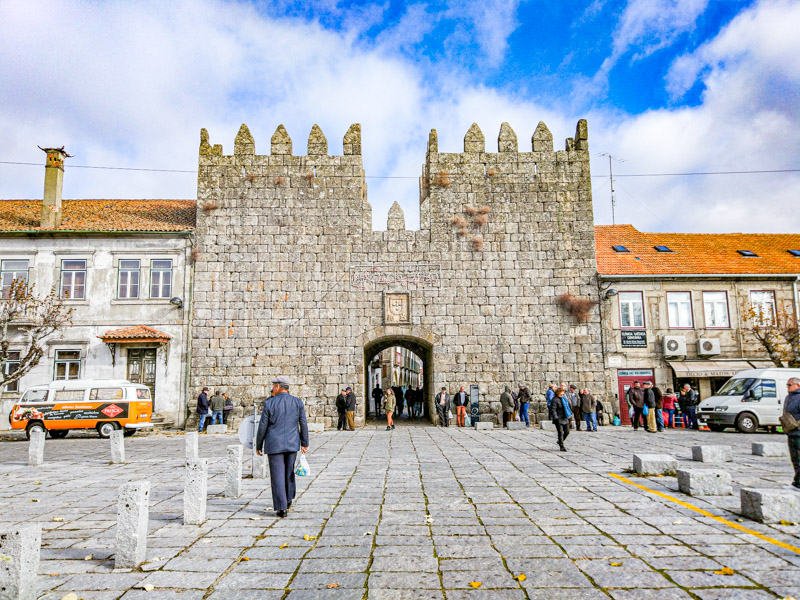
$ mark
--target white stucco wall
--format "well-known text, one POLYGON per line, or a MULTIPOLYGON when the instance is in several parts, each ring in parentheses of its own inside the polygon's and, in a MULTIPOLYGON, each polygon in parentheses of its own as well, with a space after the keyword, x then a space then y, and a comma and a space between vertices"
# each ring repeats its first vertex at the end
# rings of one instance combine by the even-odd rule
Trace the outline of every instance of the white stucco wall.
MULTIPOLYGON (((109 349, 98 337, 109 330, 138 325, 147 325, 173 337, 166 353, 157 354, 155 412, 180 426, 185 416, 187 342, 190 286, 190 270, 189 263, 190 239, 187 235, 174 234, 93 236, 66 235, 33 237, 0 237, 0 260, 25 259, 29 260, 29 280, 35 284, 38 295, 44 295, 54 285, 59 286, 61 259, 87 259, 86 299, 67 300, 67 304, 74 308, 72 327, 46 340, 46 356, 19 382, 20 393, 33 385, 48 383, 54 379, 54 362, 56 350, 81 350, 81 378, 127 378, 127 348, 153 346, 152 344, 117 345, 114 367, 109 349), (183 308, 178 308, 167 299, 149 299, 149 268, 151 259, 168 259, 173 260, 171 296, 183 299, 183 308), (139 300, 117 299, 118 277, 118 263, 120 259, 139 259, 141 263, 139 300)), ((3 393, 4 401, 18 395, 3 393)))

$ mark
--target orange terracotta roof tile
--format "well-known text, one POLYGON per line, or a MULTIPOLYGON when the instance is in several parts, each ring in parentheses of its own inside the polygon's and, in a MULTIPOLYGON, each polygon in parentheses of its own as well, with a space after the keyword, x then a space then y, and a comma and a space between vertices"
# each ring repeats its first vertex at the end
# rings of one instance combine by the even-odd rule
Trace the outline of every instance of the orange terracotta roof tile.
POLYGON ((722 234, 669 233, 640 232, 631 225, 595 226, 595 241, 598 272, 602 275, 640 275, 701 274, 705 275, 760 274, 800 274, 800 257, 791 255, 788 250, 800 250, 800 234, 744 234, 740 233, 722 234), (745 257, 739 254, 739 250, 753 251, 759 257, 745 257), (615 244, 625 246, 630 252, 617 252, 612 249, 615 244), (656 245, 666 246, 673 252, 659 252, 654 249, 656 245))
POLYGON ((173 232, 193 230, 196 222, 196 200, 62 200, 63 213, 62 224, 57 228, 40 228, 41 200, 0 200, 0 232, 37 231, 86 231, 109 232, 173 232))
POLYGON ((167 342, 173 337, 148 326, 138 325, 108 331, 97 337, 105 341, 158 341, 167 342))

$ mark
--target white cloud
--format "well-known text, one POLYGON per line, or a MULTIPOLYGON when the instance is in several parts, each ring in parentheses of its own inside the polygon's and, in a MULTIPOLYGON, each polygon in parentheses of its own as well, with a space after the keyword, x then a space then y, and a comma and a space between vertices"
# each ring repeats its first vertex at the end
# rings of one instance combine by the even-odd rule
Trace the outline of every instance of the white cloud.
MULTIPOLYGON (((784 1, 767 1, 738 15, 718 36, 693 53, 675 60, 667 82, 677 96, 700 82, 704 87, 701 104, 694 107, 653 111, 635 117, 611 116, 617 123, 601 132, 602 147, 629 160, 618 168, 618 172, 684 172, 769 170, 799 168, 797 150, 800 146, 800 71, 796 58, 800 53, 800 41, 794 33, 800 26, 800 4, 784 1)), ((637 222, 646 227, 679 231, 800 231, 800 214, 787 208, 795 206, 800 195, 800 174, 700 176, 680 178, 622 179, 617 221, 637 222)), ((606 199, 595 196, 598 217, 604 222, 610 222, 606 199)), ((596 175, 606 170, 604 164, 595 168, 596 175)))
MULTIPOLYGON (((0 23, 0 81, 13 82, 0 96, 0 160, 44 161, 36 146, 63 145, 76 156, 71 164, 195 169, 200 127, 208 127, 212 143, 222 143, 229 154, 240 122, 249 124, 259 153, 269 153, 269 140, 277 124, 284 123, 293 139, 295 154, 303 154, 310 126, 318 122, 328 138, 330 153, 341 153, 341 139, 351 122, 362 122, 366 175, 411 177, 407 179, 368 179, 375 226, 385 228, 387 210, 396 199, 403 206, 410 228, 417 224, 420 173, 429 129, 437 128, 442 152, 461 152, 465 132, 474 120, 480 125, 493 151, 501 121, 508 121, 517 132, 521 150, 530 150, 530 137, 540 119, 547 123, 561 148, 565 137, 572 136, 578 115, 589 117, 591 152, 609 151, 629 160, 615 169, 619 172, 651 172, 796 167, 800 144, 797 51, 795 40, 758 42, 768 31, 788 31, 798 22, 797 7, 789 2, 769 2, 741 15, 703 49, 685 59, 695 65, 682 71, 684 88, 699 76, 707 88, 700 106, 651 112, 633 117, 607 109, 584 115, 568 114, 568 109, 547 109, 504 92, 472 84, 447 64, 419 65, 390 51, 403 41, 388 38, 367 48, 352 31, 335 32, 307 19, 272 18, 243 4, 184 1, 157 5, 65 3, 57 11, 31 2, 4 3, 0 23)), ((785 208, 796 203, 800 182, 795 175, 619 180, 618 222, 632 222, 642 229, 703 230, 798 230, 800 219, 785 208)), ((65 181, 65 197, 195 197, 195 175, 69 169, 65 181)), ((41 197, 43 169, 0 165, 3 198, 41 197)), ((596 222, 610 222, 606 187, 596 179, 596 222)), ((419 12, 402 25, 419 36, 424 29, 419 12)), ((606 162, 593 156, 595 174, 606 173, 606 162)))

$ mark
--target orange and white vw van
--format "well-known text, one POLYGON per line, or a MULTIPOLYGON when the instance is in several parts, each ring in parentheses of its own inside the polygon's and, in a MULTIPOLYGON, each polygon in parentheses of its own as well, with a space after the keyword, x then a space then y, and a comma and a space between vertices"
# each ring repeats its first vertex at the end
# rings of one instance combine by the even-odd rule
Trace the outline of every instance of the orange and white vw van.
POLYGON ((152 401, 149 388, 126 380, 87 379, 83 380, 55 381, 46 385, 32 386, 21 397, 19 402, 12 407, 9 418, 12 429, 25 429, 29 439, 31 431, 43 431, 49 433, 52 439, 65 438, 71 429, 96 429, 101 438, 108 438, 112 431, 123 428, 126 436, 132 435, 139 429, 152 427, 152 401))

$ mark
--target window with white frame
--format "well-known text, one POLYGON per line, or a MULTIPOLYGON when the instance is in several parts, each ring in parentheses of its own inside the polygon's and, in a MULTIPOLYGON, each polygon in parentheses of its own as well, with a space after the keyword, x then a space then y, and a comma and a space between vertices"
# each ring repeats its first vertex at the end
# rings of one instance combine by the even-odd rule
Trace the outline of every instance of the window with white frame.
POLYGON ((118 288, 118 298, 123 299, 134 299, 139 297, 139 290, 141 261, 137 259, 121 259, 119 263, 118 288))
POLYGON ((171 298, 172 274, 172 259, 159 259, 151 261, 150 276, 150 298, 171 298))
POLYGON ((750 292, 750 302, 753 309, 756 322, 760 324, 764 324, 772 322, 776 313, 775 296, 773 291, 754 290, 750 292))
POLYGON ((81 362, 81 354, 80 350, 56 350, 55 354, 54 375, 54 380, 69 380, 80 378, 81 362))
POLYGON ((693 324, 691 300, 691 292, 667 292, 668 318, 670 328, 692 328, 693 324))
POLYGON ((714 292, 703 292, 703 299, 705 322, 705 328, 730 328, 729 319, 727 293, 723 291, 716 291, 714 292))
POLYGON ((644 317, 643 292, 619 292, 618 298, 620 309, 620 323, 622 328, 645 328, 644 317))
POLYGON ((83 259, 63 259, 61 263, 61 285, 60 294, 61 298, 76 300, 85 298, 86 277, 87 272, 86 267, 87 260, 83 259))
MULTIPOLYGON (((9 351, 7 360, 5 362, 3 370, 6 376, 13 374, 19 367, 20 363, 20 351, 9 351)), ((19 392, 19 380, 9 383, 5 388, 5 392, 19 392)))
POLYGON ((0 283, 2 286, 2 298, 8 298, 11 292, 12 283, 16 280, 21 280, 27 283, 28 275, 28 260, 2 260, 0 263, 0 283))

